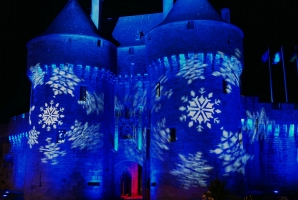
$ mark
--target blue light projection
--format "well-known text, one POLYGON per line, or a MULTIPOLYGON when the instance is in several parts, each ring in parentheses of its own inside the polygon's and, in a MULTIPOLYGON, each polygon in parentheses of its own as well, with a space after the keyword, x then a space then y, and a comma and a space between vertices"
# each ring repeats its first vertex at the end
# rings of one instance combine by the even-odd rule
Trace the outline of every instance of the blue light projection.
POLYGON ((59 103, 56 103, 53 107, 54 102, 52 99, 49 104, 47 103, 45 103, 45 107, 40 107, 40 110, 42 113, 38 115, 41 119, 37 122, 40 124, 42 124, 42 128, 46 128, 48 132, 49 131, 51 130, 51 125, 55 130, 57 127, 56 122, 58 125, 62 125, 63 124, 62 120, 59 119, 64 118, 64 116, 65 115, 61 114, 64 110, 63 106, 59 108, 59 103))
POLYGON ((38 63, 34 66, 32 66, 28 69, 30 70, 29 77, 29 78, 33 84, 33 88, 36 88, 36 86, 41 85, 43 85, 44 81, 44 77, 45 73, 41 68, 39 63, 38 63))
MULTIPOLYGON (((207 64, 204 64, 204 55, 201 53, 190 53, 189 55, 188 53, 188 58, 186 59, 184 54, 180 54, 179 57, 180 70, 179 71, 176 76, 180 76, 186 79, 188 84, 191 84, 194 80, 199 79, 205 79, 204 75, 204 71, 207 66, 207 64)), ((175 59, 175 57, 171 57, 174 59, 175 59)), ((175 60, 172 61, 175 62, 175 60)))
POLYGON ((13 135, 8 136, 9 142, 11 142, 13 144, 17 144, 21 143, 21 142, 23 138, 27 138, 28 137, 28 133, 26 132, 22 132, 24 133, 21 133, 13 135))
POLYGON ((158 80, 160 81, 157 83, 156 84, 153 90, 152 89, 152 94, 154 101, 152 109, 153 111, 158 112, 161 108, 161 104, 160 102, 162 98, 170 99, 173 94, 173 89, 168 89, 167 91, 165 85, 168 80, 169 79, 165 76, 161 76, 158 80), (157 91, 156 93, 157 89, 158 90, 158 94, 157 95, 157 91))
POLYGON ((209 129, 213 128, 211 123, 219 124, 220 122, 219 118, 212 115, 216 115, 222 112, 217 108, 221 102, 219 99, 215 99, 213 104, 211 100, 213 97, 213 93, 211 92, 206 96, 203 94, 206 92, 204 88, 199 89, 200 97, 198 97, 194 91, 190 92, 191 97, 183 96, 181 99, 183 103, 189 104, 185 107, 186 106, 182 106, 178 109, 183 112, 185 112, 188 114, 182 114, 180 118, 180 121, 185 121, 188 117, 190 118, 190 122, 188 123, 188 127, 192 127, 194 123, 198 123, 200 124, 196 127, 198 132, 201 132, 203 129, 202 123, 205 124, 209 129))
POLYGON ((189 154, 186 156, 182 154, 179 154, 180 163, 175 164, 177 165, 176 169, 170 171, 171 174, 177 177, 178 181, 183 185, 181 186, 185 189, 189 189, 191 187, 203 186, 207 186, 206 180, 209 176, 208 173, 214 168, 208 165, 206 160, 204 160, 201 152, 198 152, 194 154, 189 154))
POLYGON ((264 108, 260 109, 262 110, 256 112, 246 111, 247 119, 246 123, 243 127, 242 129, 249 135, 250 141, 252 143, 253 143, 264 137, 266 129, 265 127, 269 124, 269 120, 267 116, 264 108), (262 129, 262 126, 266 126, 264 127, 262 129))
POLYGON ((227 93, 228 93, 232 92, 232 88, 231 85, 233 85, 239 87, 240 77, 240 76, 242 72, 242 64, 239 59, 241 56, 241 54, 239 50, 237 48, 235 51, 235 56, 228 57, 222 52, 218 52, 218 54, 222 60, 222 62, 220 66, 220 70, 219 71, 215 71, 211 74, 214 76, 220 76, 228 83, 225 89, 227 93))
POLYGON ((59 145, 61 143, 51 142, 52 138, 48 138, 45 140, 49 143, 48 144, 44 146, 40 146, 39 150, 43 153, 45 157, 40 160, 44 163, 48 163, 50 161, 52 165, 54 165, 58 164, 58 160, 57 160, 59 156, 64 156, 66 155, 66 151, 61 151, 59 145))
POLYGON ((164 118, 159 121, 158 121, 156 126, 154 126, 153 130, 152 147, 153 155, 155 155, 158 159, 163 160, 163 154, 165 150, 169 150, 169 147, 167 146, 169 142, 170 133, 170 129, 166 126, 166 118, 164 118))
POLYGON ((234 133, 230 131, 227 131, 222 128, 222 132, 221 143, 216 146, 218 147, 214 150, 210 150, 210 153, 214 153, 220 156, 218 158, 222 160, 222 164, 224 168, 225 172, 224 176, 225 175, 228 175, 233 172, 236 172, 244 174, 245 172, 245 166, 248 160, 253 158, 253 156, 249 155, 245 150, 243 147, 242 137, 242 133, 234 133))
POLYGON ((69 138, 68 141, 72 141, 71 145, 71 149, 78 148, 81 150, 85 149, 90 150, 94 150, 101 147, 102 146, 101 141, 102 143, 102 135, 99 131, 100 124, 89 125, 89 123, 88 122, 84 123, 80 122, 77 120, 75 120, 75 125, 71 126, 70 130, 66 132, 66 136, 70 137, 69 138))
POLYGON ((104 94, 102 93, 99 94, 95 92, 88 92, 87 90, 86 96, 86 100, 82 101, 83 100, 78 100, 78 104, 81 105, 82 105, 83 109, 85 109, 88 116, 89 115, 93 113, 94 113, 98 115, 102 112, 103 112, 104 106, 104 94))
POLYGON ((31 119, 31 115, 35 108, 34 104, 33 106, 30 107, 29 112, 29 119, 28 120, 30 126, 32 123, 31 119))
POLYGON ((28 142, 27 142, 29 145, 31 149, 34 144, 38 144, 38 137, 40 133, 40 132, 35 129, 35 126, 33 126, 33 128, 29 131, 28 142))
POLYGON ((52 73, 52 78, 51 76, 50 81, 46 82, 46 84, 49 84, 52 89, 54 93, 54 98, 56 95, 63 94, 70 94, 73 98, 74 96, 73 91, 75 90, 75 86, 77 86, 77 84, 84 80, 79 79, 74 73, 72 67, 69 67, 69 65, 60 65, 60 68, 59 68, 54 65, 51 67, 53 68, 52 73))

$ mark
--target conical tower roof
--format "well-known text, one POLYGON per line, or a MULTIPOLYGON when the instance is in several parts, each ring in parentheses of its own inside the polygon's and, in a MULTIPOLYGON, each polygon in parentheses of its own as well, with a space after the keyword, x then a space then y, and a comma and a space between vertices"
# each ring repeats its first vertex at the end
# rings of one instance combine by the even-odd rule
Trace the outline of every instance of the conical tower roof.
POLYGON ((79 4, 77 0, 69 0, 65 6, 59 14, 47 29, 42 35, 55 34, 72 34, 85 35, 99 37, 98 33, 97 35, 97 30, 95 26, 91 20, 87 17, 79 4))
POLYGON ((164 20, 160 25, 178 21, 201 20, 209 20, 216 21, 225 22, 207 0, 178 0, 168 14, 164 20))

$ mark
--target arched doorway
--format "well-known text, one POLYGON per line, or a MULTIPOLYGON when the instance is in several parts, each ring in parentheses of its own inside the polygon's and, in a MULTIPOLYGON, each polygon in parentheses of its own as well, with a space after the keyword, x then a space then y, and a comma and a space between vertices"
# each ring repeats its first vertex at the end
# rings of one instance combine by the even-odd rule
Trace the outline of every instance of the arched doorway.
POLYGON ((124 161, 117 164, 114 169, 115 171, 115 196, 116 198, 127 199, 142 199, 142 191, 143 179, 142 166, 135 162, 131 161, 124 161))
POLYGON ((120 187, 121 195, 122 199, 124 197, 131 197, 132 191, 132 178, 129 172, 125 171, 124 173, 123 171, 121 178, 121 182, 120 180, 121 184, 120 187))

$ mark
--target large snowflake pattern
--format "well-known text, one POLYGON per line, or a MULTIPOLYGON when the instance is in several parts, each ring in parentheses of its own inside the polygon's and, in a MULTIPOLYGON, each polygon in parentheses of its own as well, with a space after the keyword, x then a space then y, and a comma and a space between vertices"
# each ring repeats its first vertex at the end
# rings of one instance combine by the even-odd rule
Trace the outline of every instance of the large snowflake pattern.
POLYGON ((229 173, 236 172, 238 172, 244 174, 244 168, 246 164, 249 159, 253 158, 253 157, 244 151, 242 140, 242 133, 237 133, 229 132, 225 130, 223 130, 221 139, 221 143, 216 146, 218 147, 214 150, 210 150, 211 154, 212 153, 218 154, 220 159, 222 159, 223 163, 223 166, 225 170, 225 175, 229 175, 229 173))
POLYGON ((220 76, 228 83, 225 89, 227 93, 229 93, 233 90, 232 89, 231 85, 237 86, 239 87, 240 80, 240 76, 242 72, 242 64, 239 60, 238 57, 240 57, 239 49, 238 51, 236 48, 236 53, 235 51, 236 56, 230 56, 232 57, 225 56, 225 54, 221 52, 218 52, 222 60, 221 66, 219 71, 216 71, 211 74, 214 76, 220 76))
POLYGON ((46 141, 49 143, 43 147, 42 145, 40 148, 39 147, 41 153, 42 151, 45 156, 45 157, 40 160, 44 163, 48 163, 48 161, 51 161, 51 164, 54 165, 58 164, 57 158, 60 156, 64 156, 66 155, 66 151, 60 151, 60 147, 57 146, 61 143, 54 143, 56 142, 51 143, 51 138, 47 138, 46 141))
POLYGON ((84 101, 79 100, 78 103, 78 104, 82 105, 83 109, 85 109, 87 114, 88 115, 94 113, 96 113, 98 116, 102 110, 103 112, 104 106, 104 95, 103 93, 99 94, 95 93, 96 92, 91 93, 87 91, 86 94, 86 100, 84 101))
POLYGON ((78 148, 81 150, 85 149, 89 150, 93 150, 97 148, 101 147, 102 138, 102 134, 99 131, 100 124, 97 124, 89 126, 87 121, 84 125, 83 123, 76 120, 74 125, 72 127, 71 125, 71 130, 66 132, 66 135, 70 138, 67 140, 72 141, 71 148, 78 148))
POLYGON ((33 84, 33 88, 35 88, 39 85, 43 85, 44 77, 45 73, 41 68, 39 63, 34 66, 32 66, 28 69, 30 70, 29 78, 33 84))
POLYGON ((64 65, 64 67, 58 68, 54 68, 52 73, 52 77, 49 79, 51 80, 45 83, 48 84, 52 87, 54 94, 54 98, 56 95, 63 94, 70 94, 73 98, 74 96, 73 91, 75 90, 75 86, 80 82, 83 81, 77 77, 68 66, 69 65, 64 65))
POLYGON ((220 104, 220 100, 219 99, 215 99, 213 104, 211 101, 212 96, 213 98, 213 93, 210 93, 206 96, 204 96, 205 91, 203 87, 198 91, 201 95, 200 97, 196 96, 195 92, 194 91, 190 91, 191 97, 190 101, 187 96, 183 96, 181 99, 183 103, 188 103, 188 107, 182 106, 178 109, 183 112, 187 112, 189 114, 186 116, 184 113, 180 118, 181 121, 186 121, 187 117, 189 117, 191 121, 189 122, 188 126, 191 127, 195 124, 193 123, 199 123, 198 127, 197 125, 197 129, 200 133, 203 129, 202 123, 203 124, 204 123, 210 130, 212 126, 211 124, 212 120, 215 124, 221 123, 220 122, 219 118, 212 115, 221 113, 220 109, 215 109, 214 105, 218 106, 220 104))
POLYGON ((35 126, 33 126, 33 128, 29 131, 28 142, 27 142, 30 146, 31 149, 34 144, 38 144, 38 135, 41 133, 35 129, 35 126))
POLYGON ((59 108, 59 103, 57 103, 54 105, 53 106, 54 102, 52 99, 50 102, 50 106, 48 103, 45 103, 45 107, 40 107, 40 111, 43 112, 38 116, 41 118, 38 123, 41 124, 43 124, 42 127, 47 129, 47 131, 50 131, 51 129, 51 125, 55 130, 57 126, 56 124, 61 125, 64 123, 59 119, 64 118, 64 115, 59 113, 64 112, 64 108, 59 108))
POLYGON ((179 154, 180 161, 181 162, 176 164, 177 168, 169 172, 173 175, 176 176, 182 185, 183 189, 188 189, 191 187, 203 186, 203 187, 207 186, 206 181, 206 180, 209 176, 208 173, 213 169, 211 166, 207 165, 207 161, 203 159, 202 158, 202 153, 200 152, 195 153, 197 154, 188 154, 188 156, 187 157, 181 154, 179 154))

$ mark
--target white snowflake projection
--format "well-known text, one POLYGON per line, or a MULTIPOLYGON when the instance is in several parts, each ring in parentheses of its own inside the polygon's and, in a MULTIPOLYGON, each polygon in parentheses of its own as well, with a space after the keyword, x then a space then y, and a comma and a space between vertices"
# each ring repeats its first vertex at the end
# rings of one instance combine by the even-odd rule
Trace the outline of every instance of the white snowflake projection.
POLYGON ((159 81, 155 86, 152 92, 152 95, 154 99, 154 102, 152 110, 156 112, 158 112, 161 108, 161 104, 160 102, 162 98, 165 98, 170 99, 173 94, 173 90, 171 89, 166 89, 165 84, 168 80, 169 79, 165 76, 161 76, 159 79, 159 81))
POLYGON ((29 131, 28 142, 27 142, 30 146, 31 149, 34 144, 38 144, 38 135, 41 133, 35 129, 35 126, 33 126, 33 128, 29 131))
POLYGON ((164 117, 163 119, 156 123, 158 125, 153 128, 153 135, 152 144, 154 155, 158 158, 162 160, 163 160, 163 153, 165 150, 169 150, 169 148, 167 145, 169 142, 170 135, 170 130, 167 126, 166 128, 166 120, 164 117))
POLYGON ((228 175, 233 172, 236 172, 244 174, 244 169, 246 164, 248 160, 253 158, 252 156, 246 153, 243 147, 242 138, 242 133, 237 133, 229 132, 225 130, 224 131, 222 127, 223 133, 222 131, 221 143, 216 146, 218 147, 214 150, 210 150, 211 154, 212 153, 218 154, 220 159, 222 159, 222 163, 225 170, 225 175, 228 175))
POLYGON ((32 66, 28 69, 30 70, 29 78, 33 84, 33 88, 35 88, 39 85, 43 85, 44 81, 44 77, 45 73, 41 68, 39 63, 34 66, 32 66))
POLYGON ((31 108, 30 106, 29 115, 29 121, 28 119, 30 126, 32 124, 31 117, 32 110, 33 112, 35 108, 34 104, 31 108))
POLYGON ((268 125, 269 121, 268 117, 266 115, 265 109, 263 108, 258 112, 254 112, 246 111, 247 118, 247 122, 246 123, 243 127, 243 131, 249 135, 251 144, 252 143, 258 141, 259 139, 264 137, 267 125, 268 125))
POLYGON ((133 96, 132 106, 133 110, 133 112, 138 112, 140 107, 144 108, 146 106, 147 102, 147 92, 146 88, 143 88, 142 84, 143 84, 140 80, 134 87, 135 92, 133 96))
POLYGON ((85 149, 88 150, 95 150, 96 148, 100 148, 102 144, 102 135, 99 131, 100 124, 90 125, 90 127, 87 121, 84 125, 83 123, 78 121, 79 120, 75 120, 75 125, 71 126, 70 130, 66 132, 66 135, 70 138, 67 140, 72 141, 71 145, 71 149, 78 148, 81 150, 85 149))
POLYGON ((60 151, 59 143, 51 142, 51 139, 53 138, 48 138, 45 140, 49 143, 43 147, 44 146, 40 146, 39 150, 46 156, 40 160, 44 163, 48 163, 49 160, 53 166, 54 165, 58 164, 58 162, 57 158, 60 156, 64 156, 66 155, 66 151, 60 151))
POLYGON ((191 98, 190 100, 187 96, 183 96, 181 99, 183 103, 188 103, 188 106, 182 106, 178 109, 183 112, 187 112, 188 114, 184 114, 180 117, 180 121, 186 121, 187 117, 189 117, 191 121, 188 124, 189 127, 193 127, 194 123, 200 123, 197 127, 198 132, 202 132, 203 128, 202 124, 206 124, 206 125, 210 130, 212 126, 212 123, 217 124, 221 123, 218 117, 214 117, 213 115, 221 113, 220 109, 215 109, 215 106, 219 106, 220 102, 222 102, 218 99, 215 99, 213 103, 212 104, 211 98, 213 97, 213 93, 210 93, 206 96, 204 96, 205 91, 204 88, 199 89, 200 97, 196 96, 195 92, 193 91, 190 92, 191 98))
POLYGON ((95 92, 91 93, 87 91, 86 94, 86 99, 85 101, 79 100, 78 103, 80 106, 81 104, 84 110, 85 108, 87 115, 94 113, 98 115, 103 111, 104 107, 104 94, 102 93, 98 94, 95 92))
POLYGON ((208 173, 214 168, 208 165, 207 166, 207 161, 203 159, 202 158, 202 153, 200 152, 195 153, 197 154, 188 154, 188 156, 185 156, 179 153, 180 163, 175 164, 177 165, 176 169, 170 171, 171 174, 177 177, 181 184, 184 189, 188 189, 191 187, 196 187, 200 186, 207 187, 206 180, 209 176, 208 173))
POLYGON ((48 132, 49 131, 51 130, 51 125, 55 130, 57 126, 56 123, 61 126, 63 123, 60 119, 65 117, 63 116, 65 115, 61 114, 64 110, 64 108, 60 107, 59 109, 59 103, 57 103, 54 105, 53 106, 54 102, 55 101, 51 100, 50 103, 51 104, 45 103, 45 107, 40 107, 40 111, 43 112, 38 116, 41 118, 38 123, 41 124, 42 124, 42 128, 46 128, 48 132))
POLYGON ((235 54, 237 56, 230 56, 232 57, 225 56, 225 54, 221 52, 218 52, 222 60, 221 66, 219 70, 212 73, 213 76, 221 76, 227 83, 226 87, 225 89, 227 93, 229 93, 233 90, 232 89, 231 85, 237 86, 239 87, 240 80, 240 76, 242 72, 242 64, 240 60, 239 62, 240 55, 240 51, 236 49, 235 54))
POLYGON ((205 64, 201 61, 200 60, 198 54, 193 54, 191 57, 190 55, 188 59, 185 59, 184 55, 182 56, 181 54, 180 58, 179 63, 180 61, 180 69, 178 73, 177 72, 177 76, 181 76, 186 79, 188 84, 191 84, 194 80, 199 79, 205 79, 204 75, 204 71, 207 66, 207 64, 205 64))
POLYGON ((78 78, 68 66, 69 65, 64 65, 64 67, 56 68, 53 69, 52 76, 50 79, 51 80, 45 83, 48 84, 52 87, 52 89, 54 93, 54 98, 56 95, 63 94, 70 94, 73 98, 74 96, 73 91, 75 90, 75 86, 77 86, 79 82, 83 81, 82 80, 78 78))

